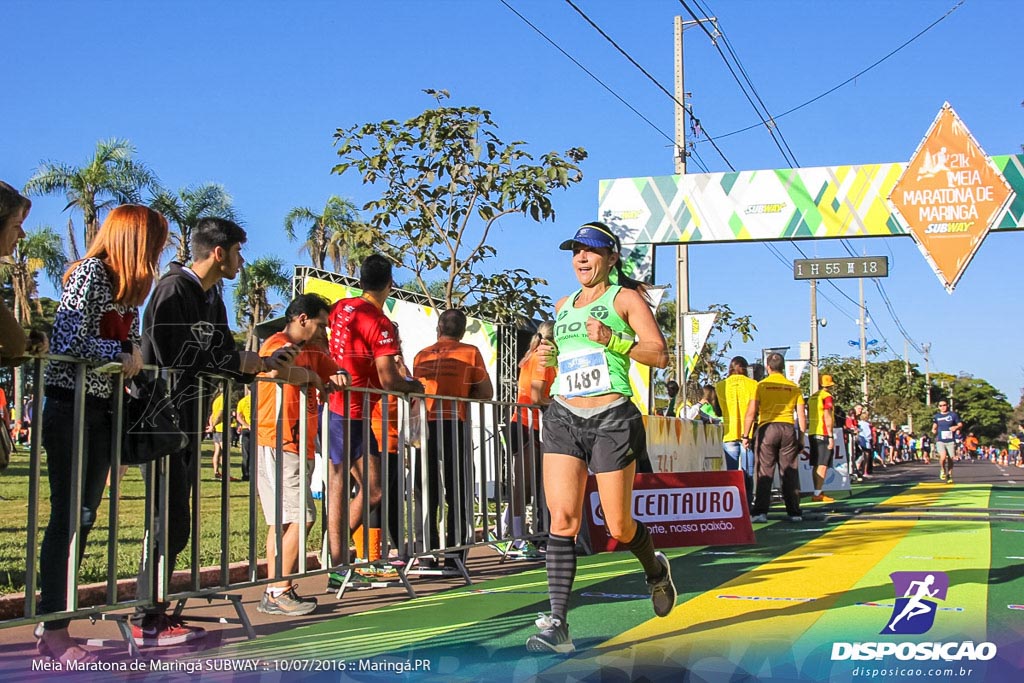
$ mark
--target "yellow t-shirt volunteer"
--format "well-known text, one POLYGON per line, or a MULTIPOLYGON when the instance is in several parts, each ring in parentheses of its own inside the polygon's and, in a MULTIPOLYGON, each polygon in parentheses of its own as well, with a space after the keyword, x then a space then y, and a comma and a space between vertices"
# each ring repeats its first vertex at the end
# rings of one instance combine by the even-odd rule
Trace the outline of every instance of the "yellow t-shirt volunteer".
POLYGON ((798 407, 802 409, 804 401, 799 387, 780 373, 771 373, 757 384, 756 397, 759 404, 758 415, 758 424, 762 426, 771 423, 795 424, 794 412, 798 407))
POLYGON ((754 399, 758 386, 758 382, 744 375, 734 374, 718 382, 715 387, 720 408, 722 412, 723 428, 723 442, 738 441, 744 436, 742 432, 744 420, 750 401, 754 399))

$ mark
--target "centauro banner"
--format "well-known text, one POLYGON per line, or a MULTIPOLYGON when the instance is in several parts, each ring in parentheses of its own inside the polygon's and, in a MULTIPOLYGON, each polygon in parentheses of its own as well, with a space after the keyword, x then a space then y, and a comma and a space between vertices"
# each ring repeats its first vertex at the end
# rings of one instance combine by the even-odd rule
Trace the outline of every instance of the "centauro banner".
MULTIPOLYGON (((600 182, 598 215, 618 233, 625 247, 627 268, 636 278, 651 279, 652 244, 821 239, 914 235, 909 221, 934 215, 921 230, 927 230, 929 224, 964 222, 940 218, 951 214, 947 193, 934 192, 911 197, 916 203, 913 219, 894 209, 889 200, 909 167, 928 166, 935 170, 944 165, 954 177, 937 172, 934 181, 948 187, 970 188, 975 200, 999 202, 998 187, 1004 185, 1010 191, 989 218, 983 206, 978 209, 976 222, 994 230, 1024 230, 1024 155, 986 157, 976 143, 966 152, 963 141, 970 137, 959 118, 956 125, 932 125, 943 129, 940 145, 924 143, 912 163, 891 163, 609 179, 600 182), (955 153, 969 158, 963 166, 955 153), (923 155, 925 149, 932 155, 929 163, 923 155), (979 175, 960 173, 978 169, 979 175)), ((941 282, 951 291, 956 282, 944 255, 930 258, 941 282)), ((962 190, 955 198, 962 204, 965 196, 962 190)), ((923 251, 933 246, 918 240, 923 251)), ((960 264, 960 274, 969 257, 960 264)))

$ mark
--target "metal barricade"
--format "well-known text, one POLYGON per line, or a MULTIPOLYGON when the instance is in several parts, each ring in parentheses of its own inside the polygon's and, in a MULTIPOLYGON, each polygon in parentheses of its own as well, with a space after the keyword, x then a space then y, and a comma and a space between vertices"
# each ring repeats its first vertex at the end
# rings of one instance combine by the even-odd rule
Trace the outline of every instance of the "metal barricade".
MULTIPOLYGON (((174 582, 168 555, 169 526, 182 521, 170 519, 169 480, 171 455, 141 467, 145 487, 143 536, 135 597, 117 584, 133 575, 118 571, 117 562, 127 546, 122 536, 120 458, 124 411, 124 381, 115 373, 111 410, 111 441, 105 591, 101 604, 79 605, 83 470, 85 464, 86 376, 90 363, 74 358, 49 356, 75 366, 76 378, 71 434, 70 510, 65 611, 40 615, 34 598, 40 585, 39 544, 42 460, 43 358, 30 364, 36 393, 28 472, 24 609, 22 615, 0 621, 0 629, 56 619, 106 618, 116 620, 130 651, 137 654, 126 615, 111 613, 173 601, 178 614, 192 598, 231 600, 240 625, 254 638, 239 592, 240 588, 334 573, 343 577, 336 594, 340 597, 353 585, 396 586, 415 596, 410 576, 449 576, 472 582, 465 560, 469 548, 498 543, 503 561, 510 556, 511 543, 546 537, 549 522, 543 498, 537 406, 445 397, 409 396, 361 388, 346 388, 345 413, 333 416, 325 403, 319 423, 320 456, 324 461, 321 480, 325 493, 319 515, 322 532, 317 540, 307 533, 317 520, 307 517, 304 491, 316 453, 310 454, 306 410, 314 388, 298 387, 297 433, 300 498, 298 509, 299 551, 295 571, 285 573, 282 552, 275 552, 273 578, 260 577, 259 566, 264 525, 259 521, 260 395, 274 390, 277 455, 284 450, 284 382, 260 376, 250 387, 251 462, 244 519, 231 508, 231 399, 236 385, 231 379, 211 376, 195 383, 192 422, 205 425, 212 387, 219 385, 225 397, 219 437, 225 465, 214 496, 218 519, 212 521, 204 494, 210 484, 202 479, 202 434, 190 434, 190 500, 189 545, 180 554, 188 559, 185 585, 174 582), (353 480, 351 438, 356 422, 368 440, 373 431, 372 406, 381 404, 379 473, 364 465, 359 481, 353 480), (240 523, 246 538, 244 557, 233 558, 231 535, 240 523), (342 524, 333 562, 328 520, 332 514, 340 514, 342 524), (427 414, 426 398, 437 399, 456 419, 446 420, 427 414), (502 518, 506 510, 527 520, 517 535, 502 518), (348 394, 359 394, 364 411, 360 418, 350 416, 348 394), (360 526, 365 529, 355 557, 350 556, 351 531, 360 526), (359 510, 347 510, 354 487, 364 492, 359 510), (218 542, 213 558, 203 544, 212 527, 218 542), (340 420, 341 444, 331 444, 331 420, 340 420), (381 529, 379 558, 371 541, 370 526, 381 529), (318 550, 320 567, 310 567, 307 556, 318 550), (355 580, 361 570, 369 570, 370 582, 355 580), (447 560, 447 567, 430 567, 432 559, 447 560), (374 572, 384 567, 392 573, 374 578, 374 572), (235 558, 243 564, 242 578, 234 565, 235 558), (339 464, 331 466, 332 449, 338 456, 339 464)), ((274 458, 274 524, 268 535, 281 550, 284 538, 283 457, 274 458)), ((176 372, 146 367, 145 372, 161 372, 174 384, 176 372)), ((193 621, 225 620, 188 615, 193 621)))

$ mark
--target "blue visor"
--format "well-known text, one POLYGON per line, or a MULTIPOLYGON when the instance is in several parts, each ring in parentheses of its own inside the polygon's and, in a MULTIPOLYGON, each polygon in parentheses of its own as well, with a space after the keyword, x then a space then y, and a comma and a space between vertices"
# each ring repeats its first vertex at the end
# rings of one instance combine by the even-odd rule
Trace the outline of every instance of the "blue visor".
POLYGON ((574 250, 578 244, 593 248, 608 248, 618 252, 619 249, 618 242, 614 237, 603 231, 595 227, 583 226, 576 233, 573 238, 562 242, 559 247, 560 250, 574 250))

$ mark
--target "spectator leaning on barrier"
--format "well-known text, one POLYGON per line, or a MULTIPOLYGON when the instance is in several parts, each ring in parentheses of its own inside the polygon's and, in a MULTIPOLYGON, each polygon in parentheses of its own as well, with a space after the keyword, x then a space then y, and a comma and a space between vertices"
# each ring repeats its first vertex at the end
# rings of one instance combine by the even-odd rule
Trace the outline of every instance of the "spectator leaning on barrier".
MULTIPOLYGON (((317 391, 324 393, 339 368, 326 352, 313 345, 300 350, 291 366, 259 375, 283 381, 281 451, 278 450, 278 434, 277 387, 272 383, 262 383, 258 388, 257 488, 268 529, 266 546, 268 578, 277 578, 276 555, 281 557, 281 577, 296 572, 299 557, 301 505, 306 507, 306 530, 313 528, 316 512, 310 486, 319 417, 317 391), (282 546, 279 553, 276 546, 276 504, 279 499, 281 503, 282 546), (306 444, 299 443, 300 419, 306 420, 306 444), (309 462, 303 479, 300 475, 300 458, 304 453, 309 462), (301 407, 301 385, 307 386, 306 406, 301 407), (276 481, 279 458, 282 480, 276 481)), ((303 294, 292 301, 285 311, 286 329, 269 337, 260 348, 260 355, 266 356, 286 347, 304 347, 328 321, 329 303, 318 294, 303 294)), ((317 606, 316 598, 299 598, 290 580, 282 579, 267 586, 258 608, 261 613, 298 616, 312 612, 317 606)))
MULTIPOLYGON (((25 237, 22 225, 31 208, 31 201, 19 193, 15 188, 0 180, 0 258, 11 256, 19 240, 25 237)), ((27 351, 27 340, 19 322, 4 302, 0 299, 0 365, 5 365, 8 361, 22 357, 27 351)))
MULTIPOLYGON (((206 415, 207 406, 197 406, 201 387, 204 397, 213 384, 200 378, 200 373, 228 376, 248 384, 258 372, 283 368, 290 364, 298 348, 283 348, 264 359, 256 353, 237 349, 228 325, 221 284, 224 279, 234 280, 244 262, 240 252, 246 237, 245 230, 230 220, 204 217, 192 232, 193 262, 190 267, 173 261, 157 284, 143 317, 143 358, 146 363, 178 370, 173 395, 183 430, 189 438, 189 446, 167 458, 167 517, 161 521, 166 527, 168 548, 158 548, 165 556, 168 575, 174 571, 177 555, 187 546, 191 529, 191 501, 196 468, 200 465, 194 454, 199 450, 202 426, 198 414, 206 415)), ((162 646, 179 644, 205 636, 205 629, 185 625, 180 616, 166 614, 169 603, 161 601, 137 609, 132 619, 133 636, 137 644, 162 646)), ((144 575, 140 574, 137 596, 154 601, 159 594, 158 577, 154 571, 154 585, 146 585, 144 575)), ((162 508, 160 474, 156 472, 157 487, 150 489, 148 476, 146 497, 154 496, 158 511, 162 508)))
MULTIPOLYGON (((429 550, 439 548, 437 517, 441 509, 441 472, 443 467, 443 494, 447 509, 446 547, 472 542, 472 440, 466 429, 467 403, 435 398, 427 398, 428 439, 425 453, 429 494, 425 535, 429 550)), ((475 346, 461 342, 466 330, 467 321, 464 311, 454 309, 441 312, 438 321, 436 343, 423 349, 415 356, 413 372, 423 383, 425 393, 445 397, 486 400, 493 397, 493 387, 480 351, 475 346)), ((446 559, 445 566, 454 567, 454 559, 446 559)))
POLYGON ((727 377, 716 384, 715 389, 723 422, 723 448, 725 455, 727 470, 743 469, 749 502, 753 499, 753 455, 749 445, 743 443, 743 424, 750 401, 755 398, 758 382, 748 376, 748 362, 743 356, 736 356, 731 359, 727 377))
POLYGON ((768 376, 759 382, 754 399, 750 402, 744 422, 743 437, 745 446, 755 422, 759 425, 757 435, 757 469, 754 504, 751 513, 753 522, 766 522, 771 502, 771 494, 774 475, 777 466, 782 483, 782 491, 789 522, 803 522, 800 506, 799 457, 802 441, 800 433, 806 431, 806 417, 803 398, 799 387, 784 376, 785 361, 781 354, 771 352, 767 358, 768 376), (794 411, 797 417, 798 431, 794 422, 794 411))
POLYGON ((830 503, 835 500, 822 492, 828 468, 832 465, 835 445, 834 438, 834 400, 830 390, 834 383, 832 375, 824 374, 820 377, 821 388, 808 399, 808 430, 810 450, 809 455, 814 490, 812 501, 830 503))
MULTIPOLYGON (((82 260, 72 264, 64 276, 63 288, 53 327, 53 353, 99 363, 120 361, 125 379, 135 376, 142 367, 138 307, 149 294, 168 233, 168 224, 161 215, 144 206, 126 205, 111 210, 82 260)), ((77 365, 53 360, 46 368, 42 439, 45 450, 50 491, 50 517, 41 547, 39 614, 65 611, 70 533, 69 523, 74 492, 81 495, 81 516, 77 539, 80 563, 87 537, 94 523, 110 468, 112 423, 111 400, 115 388, 110 375, 90 371, 85 374, 85 406, 80 491, 72 492, 73 472, 74 425, 77 365)), ((94 654, 81 649, 68 633, 68 619, 46 621, 38 646, 39 653, 61 663, 97 661, 94 654)))
MULTIPOLYGON (((330 316, 330 352, 333 359, 350 377, 350 386, 404 393, 422 393, 422 383, 400 373, 396 360, 400 352, 396 328, 382 310, 393 286, 392 263, 380 254, 372 254, 363 261, 360 271, 361 296, 343 299, 333 305, 330 316)), ((330 468, 328 480, 328 536, 332 566, 340 566, 348 543, 342 538, 345 517, 350 533, 362 524, 363 495, 369 497, 369 508, 377 507, 381 496, 379 450, 372 430, 364 430, 364 403, 368 400, 362 391, 332 393, 329 400, 329 445, 330 468), (349 468, 353 483, 359 486, 359 492, 350 499, 346 510, 344 502, 350 496, 343 490, 345 466, 349 468), (348 453, 344 452, 347 414, 351 428, 348 453), (363 491, 364 466, 369 490, 363 491)), ((343 575, 332 572, 328 579, 329 590, 342 586, 343 575)), ((368 401, 371 418, 373 404, 378 403, 379 395, 370 393, 368 401)))

